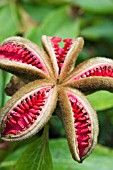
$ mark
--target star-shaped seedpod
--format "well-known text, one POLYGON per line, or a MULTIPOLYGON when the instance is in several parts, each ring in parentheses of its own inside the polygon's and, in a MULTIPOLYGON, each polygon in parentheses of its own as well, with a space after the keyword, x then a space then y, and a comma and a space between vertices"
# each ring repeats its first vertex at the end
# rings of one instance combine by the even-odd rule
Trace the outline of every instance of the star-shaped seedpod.
MULTIPOLYGON (((86 94, 92 93, 97 90, 104 89, 108 90, 113 91, 113 60, 99 57, 88 60, 79 65, 74 69, 74 66, 78 55, 82 48, 84 43, 83 38, 80 37, 73 40, 69 38, 63 40, 59 37, 44 36, 42 38, 42 43, 44 47, 45 51, 37 45, 26 39, 19 37, 12 37, 5 40, 0 47, 0 68, 4 70, 8 71, 14 74, 20 78, 17 78, 17 83, 21 78, 23 83, 19 84, 18 89, 19 89, 10 99, 0 111, 0 119, 1 139, 8 141, 20 141, 32 136, 38 132, 49 120, 51 116, 54 111, 58 114, 64 126, 70 150, 74 159, 81 162, 91 153, 95 146, 97 142, 98 132, 98 122, 97 118, 96 113, 82 92, 86 94)), ((11 83, 15 85, 14 78, 11 83)), ((11 84, 9 84, 10 89, 11 84)))
POLYGON ((113 60, 107 58, 101 57, 96 57, 83 62, 84 63, 79 64, 64 81, 63 84, 67 86, 72 86, 70 87, 76 88, 80 90, 86 94, 89 94, 97 90, 107 90, 113 92, 113 60))

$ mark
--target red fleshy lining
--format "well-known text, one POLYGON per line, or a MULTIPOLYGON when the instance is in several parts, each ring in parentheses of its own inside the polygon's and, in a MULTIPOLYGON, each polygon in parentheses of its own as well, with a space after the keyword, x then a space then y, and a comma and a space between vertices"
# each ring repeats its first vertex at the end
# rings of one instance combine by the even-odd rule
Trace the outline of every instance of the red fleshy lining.
POLYGON ((103 65, 99 65, 93 68, 88 70, 80 75, 73 78, 71 79, 74 80, 80 79, 83 78, 89 77, 93 76, 91 77, 98 76, 109 77, 113 78, 113 66, 112 66, 108 64, 101 64, 103 65))
POLYGON ((51 38, 52 45, 54 49, 56 57, 59 70, 59 75, 63 66, 66 55, 69 50, 70 49, 73 42, 72 39, 69 38, 62 40, 62 38, 58 37, 55 37, 51 38), (64 42, 64 47, 62 48, 60 48, 60 42, 64 41, 62 42, 64 42))
POLYGON ((34 122, 38 117, 38 116, 42 116, 43 112, 43 110, 47 102, 50 92, 50 87, 46 88, 44 88, 37 91, 33 94, 29 96, 24 99, 12 109, 10 110, 5 119, 5 127, 3 131, 3 135, 8 135, 13 134, 15 135, 21 133, 22 131, 26 131, 34 122))
POLYGON ((37 68, 47 73, 47 71, 45 67, 39 57, 35 54, 28 49, 24 46, 21 44, 16 44, 12 42, 8 42, 6 43, 1 46, 0 47, 0 58, 6 58, 10 60, 13 60, 17 62, 21 62, 29 65, 29 64, 36 67, 37 68))
POLYGON ((89 141, 92 135, 91 130, 91 123, 89 115, 86 110, 82 104, 78 99, 76 99, 78 98, 73 95, 75 94, 67 93, 72 109, 73 116, 74 120, 75 134, 76 132, 77 140, 76 138, 78 145, 79 155, 81 158, 84 154, 85 150, 89 145, 89 141))

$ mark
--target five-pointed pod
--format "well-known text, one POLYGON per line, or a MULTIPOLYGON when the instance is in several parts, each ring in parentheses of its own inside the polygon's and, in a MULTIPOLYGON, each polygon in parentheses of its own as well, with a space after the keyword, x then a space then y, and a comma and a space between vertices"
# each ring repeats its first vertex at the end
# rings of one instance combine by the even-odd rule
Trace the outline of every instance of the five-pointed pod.
POLYGON ((75 62, 79 53, 82 48, 84 43, 83 38, 77 38, 74 40, 68 38, 63 40, 59 37, 42 36, 42 41, 45 51, 39 47, 39 46, 28 40, 20 37, 12 37, 5 40, 0 47, 0 68, 10 72, 14 74, 20 78, 27 84, 22 87, 13 95, 0 112, 0 120, 1 138, 6 141, 19 141, 27 138, 37 133, 49 120, 55 109, 58 115, 63 123, 65 129, 68 142, 70 150, 74 159, 81 163, 86 157, 90 154, 94 148, 97 142, 98 132, 98 122, 95 110, 92 107, 82 92, 88 94, 97 90, 105 89, 106 90, 113 91, 113 60, 99 57, 88 60, 79 65, 74 69, 75 62), (61 41, 64 47, 60 47, 60 43, 61 41))

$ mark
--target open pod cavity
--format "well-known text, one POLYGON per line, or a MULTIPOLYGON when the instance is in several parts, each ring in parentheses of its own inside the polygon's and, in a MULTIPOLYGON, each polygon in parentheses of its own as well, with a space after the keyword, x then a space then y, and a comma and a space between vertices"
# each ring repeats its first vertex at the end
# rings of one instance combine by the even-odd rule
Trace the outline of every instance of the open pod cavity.
POLYGON ((21 77, 25 76, 24 77, 32 80, 32 79, 34 80, 38 78, 44 78, 53 77, 53 74, 52 67, 47 55, 46 54, 39 46, 28 40, 24 38, 20 37, 12 37, 5 40, 0 47, 0 68, 1 68, 12 73, 16 75, 20 75, 21 77))
POLYGON ((94 110, 87 99, 86 99, 84 95, 77 90, 73 90, 72 88, 60 88, 59 91, 59 102, 61 110, 61 113, 60 118, 61 118, 65 128, 66 134, 68 141, 69 147, 72 154, 73 158, 79 162, 81 162, 91 153, 95 146, 97 142, 98 132, 98 122, 95 111, 94 110))
POLYGON ((59 37, 52 37, 44 35, 43 37, 42 35, 42 42, 45 49, 50 57, 53 64, 54 72, 56 78, 61 80, 59 81, 62 82, 65 78, 72 70, 75 64, 76 59, 83 46, 84 43, 83 38, 80 37, 73 40, 69 38, 65 39, 63 39, 59 37), (63 44, 62 47, 59 45, 63 44))
POLYGON ((57 92, 56 88, 52 83, 48 83, 45 81, 41 81, 37 80, 33 82, 28 84, 21 88, 18 92, 13 95, 11 99, 7 102, 3 109, 0 111, 1 127, 1 133, 2 139, 6 140, 7 141, 19 141, 27 138, 35 134, 36 133, 47 123, 51 116, 56 106, 57 96, 57 92))
POLYGON ((79 89, 83 92, 87 94, 88 94, 97 90, 106 90, 113 91, 113 61, 110 59, 99 57, 95 58, 93 58, 82 63, 78 65, 72 73, 65 79, 64 84, 67 86, 75 87, 75 88, 79 89))

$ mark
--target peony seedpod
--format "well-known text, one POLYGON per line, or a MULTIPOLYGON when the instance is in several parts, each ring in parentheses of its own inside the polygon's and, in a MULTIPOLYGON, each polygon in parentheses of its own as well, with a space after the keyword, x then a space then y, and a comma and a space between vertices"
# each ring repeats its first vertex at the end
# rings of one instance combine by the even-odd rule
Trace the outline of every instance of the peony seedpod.
POLYGON ((98 134, 98 123, 97 114, 84 94, 89 94, 98 90, 106 90, 113 91, 113 61, 102 57, 98 57, 87 60, 80 64, 75 68, 74 68, 77 57, 84 45, 84 41, 81 37, 73 39, 67 38, 66 40, 59 37, 54 37, 43 35, 42 38, 42 42, 44 50, 32 42, 22 37, 10 37, 3 42, 0 47, 0 68, 16 75, 11 80, 6 89, 7 94, 13 95, 0 111, 0 124, 1 138, 6 141, 21 141, 34 135, 40 131, 49 120, 54 111, 60 118, 64 126, 69 147, 73 157, 76 161, 81 162, 92 152, 97 142, 98 134), (14 91, 10 92, 13 86, 14 91), (60 45, 62 43, 62 48, 60 45))

